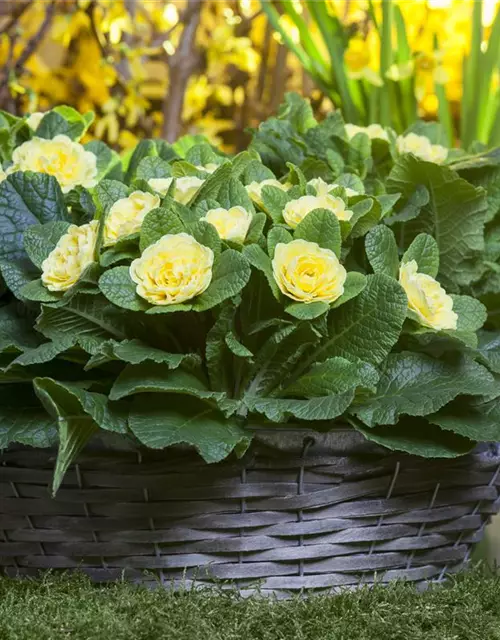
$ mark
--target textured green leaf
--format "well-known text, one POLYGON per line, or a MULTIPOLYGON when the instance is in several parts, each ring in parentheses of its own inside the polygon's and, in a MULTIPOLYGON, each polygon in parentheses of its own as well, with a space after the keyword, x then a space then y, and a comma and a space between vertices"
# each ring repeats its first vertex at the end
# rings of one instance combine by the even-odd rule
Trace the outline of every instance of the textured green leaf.
MULTIPOLYGON (((429 191, 424 185, 417 185, 407 198, 402 207, 392 216, 385 218, 385 222, 389 225, 392 225, 398 222, 406 222, 415 219, 420 213, 423 207, 429 203, 429 191)), ((401 194, 393 194, 398 196, 398 203, 401 197, 401 194)))
POLYGON ((141 161, 145 158, 151 156, 157 156, 159 155, 157 146, 154 140, 145 139, 140 141, 129 160, 128 166, 125 177, 125 181, 128 185, 135 178, 137 170, 141 161))
POLYGON ((131 280, 129 267, 125 266, 118 266, 103 273, 99 280, 99 288, 106 298, 112 303, 120 307, 134 311, 144 311, 150 308, 150 304, 136 294, 136 284, 131 280))
POLYGON ((493 373, 500 373, 500 332, 486 331, 483 330, 478 332, 479 343, 475 352, 477 355, 480 362, 488 367, 493 373))
POLYGON ((308 214, 297 226, 294 233, 294 239, 303 239, 310 242, 316 242, 319 246, 333 251, 339 258, 341 246, 341 235, 339 222, 335 214, 328 210, 324 209, 315 209, 308 214))
POLYGON ((240 427, 236 421, 225 418, 222 414, 199 400, 192 398, 187 402, 184 396, 149 394, 141 394, 134 399, 130 416, 130 427, 134 434, 142 443, 151 448, 162 449, 172 445, 184 443, 194 446, 206 462, 211 463, 217 462, 225 458, 234 450, 241 455, 246 450, 251 439, 251 434, 240 427))
POLYGON ((243 250, 243 254, 252 266, 262 272, 265 276, 275 298, 279 300, 281 296, 280 291, 274 279, 271 260, 268 255, 264 252, 260 246, 254 244, 245 246, 243 250))
POLYGON ((140 248, 142 252, 149 246, 159 240, 163 235, 170 234, 176 234, 185 231, 185 225, 175 212, 166 208, 156 208, 147 213, 144 219, 141 227, 140 242, 140 248))
POLYGON ((141 159, 137 169, 136 178, 145 180, 147 181, 154 178, 167 178, 172 176, 172 170, 171 165, 160 157, 152 156, 141 159))
POLYGON ((23 285, 19 292, 21 297, 31 301, 50 303, 53 302, 57 302, 61 299, 63 294, 60 292, 55 292, 49 291, 42 282, 41 279, 37 279, 23 285))
POLYGON ((10 260, 24 256, 23 243, 23 233, 30 225, 68 219, 68 214, 62 192, 56 179, 50 175, 28 172, 18 172, 10 175, 0 183, 0 235, 2 239, 0 246, 0 258, 10 260))
POLYGON ((261 237, 262 237, 267 219, 266 214, 262 212, 258 212, 253 214, 251 223, 245 240, 245 244, 258 243, 261 237))
POLYGON ((229 331, 225 336, 225 342, 230 351, 236 356, 240 358, 247 359, 253 359, 253 353, 248 349, 238 340, 233 331, 229 331))
POLYGON ((31 386, 15 384, 1 384, 0 389, 0 450, 5 449, 10 443, 14 442, 38 448, 44 448, 52 446, 57 442, 57 430, 53 418, 49 417, 32 391, 31 386))
POLYGON ((42 312, 37 321, 36 328, 46 337, 55 341, 62 338, 77 336, 79 340, 85 338, 98 343, 111 338, 120 339, 125 338, 126 329, 123 313, 108 302, 104 297, 80 295, 73 298, 63 307, 58 308, 42 306, 42 312))
POLYGON ((99 347, 94 355, 89 360, 85 368, 87 370, 111 361, 121 361, 132 364, 140 364, 146 362, 164 363, 171 369, 175 369, 182 364, 190 368, 195 366, 201 364, 201 359, 196 353, 171 353, 149 345, 136 339, 119 341, 111 340, 102 343, 99 347))
POLYGON ((177 368, 173 370, 166 364, 149 362, 137 365, 128 365, 120 374, 116 380, 110 392, 110 400, 116 400, 139 393, 173 393, 193 396, 207 400, 223 400, 225 394, 218 392, 210 391, 204 382, 191 372, 177 368))
POLYGON ((318 317, 326 313, 329 309, 329 305, 325 302, 317 301, 318 302, 306 303, 292 303, 286 306, 285 311, 292 316, 300 320, 310 320, 318 317))
POLYGON ((399 284, 393 279, 381 274, 367 276, 367 285, 358 296, 330 313, 328 325, 328 338, 324 340, 308 359, 307 363, 319 362, 335 356, 340 356, 352 361, 362 360, 376 366, 384 361, 399 337, 407 310, 407 298, 399 284))
POLYGON ((404 352, 389 355, 381 374, 380 380, 374 395, 351 409, 367 426, 395 424, 401 415, 424 416, 437 411, 460 394, 475 395, 483 395, 494 383, 493 377, 483 366, 469 359, 463 358, 454 363, 450 363, 421 354, 409 352, 404 352))
POLYGON ((231 177, 231 164, 227 162, 219 166, 219 168, 207 178, 193 198, 189 205, 194 205, 210 198, 218 199, 219 192, 222 187, 231 177))
POLYGON ((17 299, 24 301, 25 299, 21 293, 22 287, 38 277, 39 271, 27 257, 13 260, 8 259, 0 261, 0 272, 8 289, 12 292, 17 299))
POLYGON ((302 400, 273 398, 265 398, 245 396, 244 401, 250 411, 260 413, 264 415, 273 422, 281 423, 286 421, 290 417, 297 419, 308 421, 327 420, 332 420, 343 414, 352 402, 354 395, 354 391, 349 391, 338 395, 331 395, 302 400))
POLYGON ((235 206, 241 206, 247 210, 247 211, 254 212, 254 206, 245 188, 240 181, 232 177, 227 182, 223 183, 220 188, 217 199, 221 207, 228 209, 235 206))
POLYGON ((43 262, 49 255, 53 251, 62 235, 66 233, 70 224, 63 221, 54 221, 43 225, 32 225, 24 232, 24 247, 30 259, 37 267, 41 268, 43 262))
POLYGON ((269 257, 273 259, 276 245, 280 243, 286 244, 292 241, 293 237, 283 226, 273 226, 269 231, 267 237, 267 245, 269 257))
POLYGON ((223 252, 216 261, 213 271, 212 280, 206 291, 196 298, 193 304, 193 308, 197 311, 205 311, 238 294, 247 284, 251 274, 250 265, 244 256, 235 250, 230 249, 223 252))
POLYGON ((112 206, 119 200, 128 197, 129 193, 129 188, 124 184, 116 180, 105 179, 99 182, 95 189, 94 196, 98 210, 104 214, 108 213, 112 206))
POLYGON ((99 181, 105 178, 120 180, 123 178, 123 171, 120 157, 117 152, 112 150, 103 142, 99 140, 92 140, 84 145, 85 150, 90 151, 96 156, 96 163, 98 172, 97 177, 99 181))
POLYGON ((347 276, 344 285, 344 293, 330 305, 332 309, 336 308, 351 300, 356 297, 365 289, 367 282, 366 276, 361 273, 355 271, 347 272, 347 276))
POLYGON ((308 398, 343 393, 358 386, 372 390, 378 381, 379 375, 374 367, 366 363, 358 362, 354 363, 340 357, 334 357, 323 362, 312 366, 310 370, 285 388, 286 395, 303 397, 308 398))
POLYGON ((484 402, 482 398, 458 398, 435 414, 426 417, 428 421, 439 426, 443 429, 448 430, 472 440, 498 442, 500 438, 500 397, 484 402))
POLYGON ((289 194, 284 190, 278 187, 270 185, 265 185, 262 189, 261 196, 264 210, 271 218, 274 222, 279 224, 284 222, 283 215, 283 211, 286 205, 291 199, 289 194))
POLYGON ((19 305, 15 301, 0 307, 0 352, 5 349, 14 347, 18 350, 22 351, 36 347, 41 341, 41 335, 33 329, 33 318, 24 307, 19 305))
POLYGON ((387 226, 379 225, 368 232, 365 238, 365 248, 367 256, 374 273, 380 273, 385 274, 394 278, 398 278, 399 266, 399 260, 398 249, 393 232, 387 226))
POLYGON ((36 130, 36 136, 45 139, 51 139, 58 135, 65 135, 74 140, 78 141, 82 136, 88 127, 87 123, 83 116, 76 110, 68 106, 60 106, 51 111, 47 112, 42 119, 36 130))
POLYGON ((51 361, 61 354, 65 352, 75 344, 77 340, 77 335, 72 338, 70 337, 58 340, 58 342, 47 342, 27 350, 17 357, 10 363, 9 368, 13 366, 27 366, 37 364, 42 364, 51 361))
POLYGON ((453 310, 458 314, 457 327, 457 331, 467 331, 476 332, 483 326, 487 318, 487 311, 485 306, 478 300, 469 296, 452 295, 453 303, 453 310))
POLYGON ((210 384, 211 388, 217 391, 228 391, 233 389, 234 385, 232 362, 233 359, 226 341, 226 336, 233 328, 235 309, 232 304, 227 303, 221 307, 215 322, 207 334, 205 350, 205 357, 210 384))
POLYGON ((360 425, 355 425, 357 430, 364 434, 366 438, 391 450, 401 451, 426 458, 453 458, 467 453, 473 449, 476 443, 459 435, 443 430, 421 418, 406 418, 400 424, 393 426, 381 426, 373 428, 365 428, 360 425))
POLYGON ((389 177, 387 188, 389 192, 400 192, 407 198, 411 195, 416 184, 422 184, 428 189, 430 197, 428 204, 424 206, 418 218, 405 224, 405 243, 408 244, 418 233, 425 232, 433 236, 437 242, 440 254, 440 275, 447 280, 462 285, 468 284, 472 278, 471 267, 466 263, 484 248, 484 225, 487 205, 484 192, 461 178, 449 168, 417 159, 411 153, 399 158, 389 177))
POLYGON ((423 273, 435 278, 439 270, 439 248, 435 239, 427 233, 421 233, 415 237, 406 251, 403 256, 401 263, 405 264, 413 260, 416 261, 419 273, 423 273))
POLYGON ((203 220, 197 221, 186 226, 186 231, 196 239, 199 243, 212 249, 214 256, 220 255, 222 243, 217 231, 213 225, 203 220))

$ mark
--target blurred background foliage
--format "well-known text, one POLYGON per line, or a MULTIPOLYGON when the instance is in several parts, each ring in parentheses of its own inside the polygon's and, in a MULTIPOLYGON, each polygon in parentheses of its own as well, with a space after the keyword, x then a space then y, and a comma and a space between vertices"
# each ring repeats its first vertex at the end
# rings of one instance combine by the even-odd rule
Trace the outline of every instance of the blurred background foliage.
POLYGON ((398 130, 418 116, 433 120, 446 110, 450 137, 460 137, 460 117, 470 120, 474 114, 460 112, 464 89, 464 58, 472 61, 465 70, 469 77, 469 93, 476 102, 479 95, 493 107, 475 114, 477 122, 492 121, 485 135, 481 136, 481 124, 468 134, 467 144, 475 137, 491 143, 489 130, 500 131, 500 85, 499 81, 500 19, 494 22, 500 0, 372 0, 282 0, 262 3, 252 0, 0 0, 0 108, 17 113, 44 111, 57 104, 69 104, 83 112, 93 109, 97 117, 89 135, 124 150, 135 145, 138 138, 161 136, 171 141, 183 133, 200 134, 229 150, 246 145, 246 127, 254 127, 278 108, 286 91, 295 90, 309 97, 320 115, 340 105, 349 120, 362 124, 384 119, 398 130), (477 85, 477 73, 484 75, 488 46, 491 71, 483 85, 477 85), (392 19, 387 23, 387 7, 392 19))

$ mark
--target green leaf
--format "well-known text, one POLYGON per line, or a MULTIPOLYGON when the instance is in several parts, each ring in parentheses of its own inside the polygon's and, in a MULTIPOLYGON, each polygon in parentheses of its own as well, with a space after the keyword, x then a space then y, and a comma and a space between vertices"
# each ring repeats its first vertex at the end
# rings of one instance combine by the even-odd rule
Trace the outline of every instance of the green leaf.
POLYGON ((42 312, 37 320, 36 329, 46 337, 55 341, 69 337, 78 336, 79 339, 86 338, 98 343, 113 338, 121 340, 125 338, 126 329, 124 323, 123 312, 112 305, 103 297, 97 296, 79 295, 74 297, 63 307, 58 308, 42 306, 42 312))
MULTIPOLYGON (((266 167, 261 161, 260 159, 254 159, 247 163, 241 176, 241 179, 244 185, 248 185, 252 182, 261 182, 268 179, 276 179, 276 177, 271 170, 266 167)), ((249 153, 253 154, 255 152, 251 151, 249 153)))
POLYGON ((245 188, 240 181, 232 177, 222 184, 218 194, 217 199, 221 207, 228 209, 235 206, 242 206, 246 211, 254 212, 254 206, 245 188))
POLYGON ((365 238, 365 246, 366 254, 374 273, 381 273, 394 278, 398 278, 399 266, 399 258, 397 244, 393 232, 387 227, 380 225, 369 231, 365 238))
POLYGON ((128 197, 129 193, 129 189, 126 185, 119 181, 106 179, 101 181, 95 188, 95 198, 98 209, 101 213, 107 214, 115 202, 121 199, 128 197))
POLYGON ((136 284, 131 280, 129 267, 125 266, 118 266, 103 273, 99 279, 99 288, 106 298, 111 302, 117 306, 134 311, 145 311, 149 309, 151 305, 136 293, 136 284))
POLYGON ((200 166, 204 166, 210 163, 214 163, 219 164, 223 159, 223 157, 217 154, 209 143, 205 142, 201 142, 190 147, 185 156, 186 161, 194 165, 200 166))
POLYGON ((72 347, 77 342, 77 337, 62 339, 57 342, 47 342, 30 349, 25 350, 22 354, 15 358, 10 364, 8 368, 9 369, 14 366, 27 366, 49 362, 72 347))
POLYGON ((157 241, 164 235, 182 233, 185 229, 185 225, 174 211, 164 208, 157 208, 148 212, 145 217, 141 226, 140 245, 141 252, 149 246, 157 241))
POLYGON ((490 373, 481 365, 469 359, 462 358, 453 364, 421 354, 408 352, 389 355, 382 371, 377 390, 374 395, 362 403, 352 408, 353 413, 357 416, 368 426, 396 424, 401 415, 424 416, 437 411, 460 394, 475 395, 485 394, 494 381, 490 373))
POLYGON ((104 363, 117 360, 136 365, 146 362, 151 362, 165 364, 171 369, 175 369, 183 364, 187 367, 191 368, 201 364, 201 359, 196 353, 171 353, 149 345, 136 339, 119 341, 111 340, 102 343, 87 364, 85 369, 89 370, 104 363))
POLYGON ((74 140, 78 141, 87 129, 89 125, 87 120, 77 111, 71 107, 67 106, 59 106, 45 114, 36 130, 36 136, 40 138, 51 139, 58 135, 65 135, 74 140))
POLYGON ((500 332, 487 331, 483 330, 478 332, 479 343, 475 352, 477 355, 480 362, 488 367, 493 373, 500 373, 500 332))
POLYGON ((270 216, 274 223, 278 224, 284 222, 283 217, 283 211, 286 205, 291 199, 288 193, 284 190, 278 187, 270 185, 266 185, 262 188, 261 197, 264 211, 270 216))
POLYGON ((352 402, 354 395, 354 391, 347 391, 346 393, 312 398, 307 400, 303 399, 299 400, 289 399, 265 398, 245 396, 244 401, 250 411, 261 413, 273 422, 279 423, 283 423, 290 417, 306 421, 328 420, 332 420, 343 414, 352 402))
POLYGON ((218 462, 226 457, 234 450, 241 455, 249 445, 252 436, 235 421, 225 418, 222 414, 201 401, 193 398, 186 402, 185 396, 142 394, 134 399, 130 416, 130 427, 135 436, 145 445, 154 449, 162 449, 172 445, 184 443, 194 446, 206 462, 211 463, 218 462))
POLYGON ((217 391, 231 391, 234 387, 233 370, 232 366, 233 360, 226 341, 226 336, 232 331, 234 322, 235 308, 231 303, 227 303, 220 308, 219 313, 215 322, 208 332, 206 337, 205 356, 206 364, 211 388, 217 391))
POLYGON ((377 370, 369 364, 361 362, 354 363, 340 357, 333 357, 319 364, 314 364, 309 371, 284 388, 287 396, 296 396, 308 398, 338 394, 359 387, 371 389, 377 384, 379 377, 377 370))
POLYGON ((48 416, 31 389, 31 385, 3 384, 0 387, 0 450, 6 449, 9 444, 14 442, 37 448, 44 448, 52 446, 57 442, 57 431, 54 420, 48 416))
POLYGON ((29 257, 34 264, 41 269, 43 262, 55 248, 61 236, 65 234, 70 226, 68 222, 58 221, 54 221, 43 225, 33 225, 28 227, 24 235, 24 247, 29 257))
POLYGON ((41 340, 41 336, 33 329, 33 318, 22 305, 22 307, 14 301, 0 307, 0 351, 13 347, 20 351, 38 346, 41 340))
POLYGON ((222 243, 217 231, 213 225, 204 220, 200 220, 197 222, 187 225, 186 231, 196 239, 199 243, 212 249, 215 257, 216 257, 220 254, 222 243))
POLYGON ((416 261, 419 273, 423 273, 435 278, 439 270, 439 248, 435 239, 427 233, 422 233, 416 236, 404 254, 401 263, 405 264, 413 260, 416 261))
POLYGON ((321 316, 329 310, 329 306, 326 302, 316 301, 318 302, 306 303, 292 303, 286 306, 285 311, 292 316, 300 320, 310 320, 321 316))
POLYGON ((367 276, 367 285, 358 296, 330 313, 328 325, 328 338, 322 342, 312 355, 310 364, 323 361, 334 356, 340 356, 352 361, 364 361, 376 366, 384 361, 399 337, 407 310, 407 297, 397 281, 382 274, 367 276))
POLYGON ((347 273, 347 276, 344 285, 344 291, 342 295, 330 305, 330 308, 334 309, 342 305, 352 299, 356 297, 365 289, 367 282, 366 276, 358 272, 352 271, 347 273))
POLYGON ((25 299, 21 293, 22 287, 38 277, 39 271, 27 257, 23 259, 19 258, 14 260, 6 260, 0 261, 0 272, 7 287, 14 295, 18 299, 24 301, 25 299))
POLYGON ((140 163, 145 158, 151 156, 157 156, 159 155, 157 147, 154 140, 145 139, 140 141, 129 160, 128 167, 126 172, 125 181, 129 185, 135 177, 140 163))
POLYGON ((292 235, 282 226, 273 226, 269 231, 267 238, 267 245, 269 257, 273 259, 276 245, 280 243, 286 244, 292 241, 293 239, 292 235))
POLYGON ((500 397, 485 402, 483 398, 458 398, 435 414, 428 416, 427 420, 433 424, 467 438, 483 442, 488 441, 497 442, 500 438, 500 397))
POLYGON ((251 274, 250 266, 247 259, 236 250, 228 249, 222 253, 216 261, 213 271, 212 280, 206 291, 196 298, 193 304, 193 308, 197 311, 205 311, 238 294, 247 284, 251 274))
POLYGON ((120 180, 123 178, 123 173, 120 156, 116 152, 112 150, 103 142, 99 140, 93 140, 84 145, 85 150, 92 152, 96 157, 96 162, 98 174, 96 178, 100 181, 105 178, 120 180))
POLYGON ((436 239, 440 254, 440 277, 460 285, 468 285, 474 275, 468 261, 484 249, 484 225, 487 206, 484 192, 468 183, 447 167, 419 160, 409 153, 399 159, 389 177, 387 188, 389 192, 401 192, 407 199, 413 192, 415 184, 422 184, 428 189, 430 197, 429 203, 423 207, 421 214, 415 220, 405 223, 405 245, 421 232, 429 233, 436 239))
POLYGON ((204 200, 212 198, 218 200, 218 195, 221 188, 231 177, 231 164, 227 162, 219 166, 219 168, 207 178, 189 204, 190 206, 198 204, 204 200))
POLYGON ((41 279, 36 279, 24 285, 19 292, 21 297, 31 301, 50 303, 60 301, 62 297, 62 293, 49 291, 42 282, 41 279))
POLYGON ((373 428, 365 428, 361 425, 355 425, 356 429, 362 433, 368 439, 389 449, 399 451, 427 458, 453 458, 467 453, 473 449, 476 443, 464 437, 442 430, 438 426, 431 425, 425 420, 421 418, 406 418, 397 425, 393 426, 381 426, 373 428))
POLYGON ((258 212, 253 214, 249 229, 245 240, 245 244, 258 243, 263 234, 267 218, 266 214, 262 212, 258 212))
POLYGON ((0 183, 0 235, 2 239, 0 246, 0 258, 10 260, 24 257, 23 242, 23 233, 30 225, 68 219, 68 214, 62 192, 56 179, 50 175, 28 172, 18 172, 10 175, 0 183))
POLYGON ((487 311, 485 306, 478 300, 469 296, 457 295, 451 295, 453 302, 453 311, 458 314, 457 327, 457 331, 474 332, 478 331, 483 326, 487 319, 487 311))
POLYGON ((225 336, 224 340, 228 348, 232 354, 240 358, 251 360, 253 357, 253 353, 248 349, 240 342, 236 336, 233 331, 229 331, 225 336))
POLYGON ((310 242, 315 242, 321 247, 328 249, 334 252, 337 257, 340 257, 341 243, 341 235, 339 221, 333 212, 325 209, 315 209, 306 215, 298 225, 295 230, 294 235, 294 239, 303 239, 310 242))
POLYGON ((85 445, 99 428, 125 434, 127 426, 125 415, 118 404, 113 409, 104 395, 83 390, 75 385, 58 382, 50 378, 35 378, 33 383, 35 391, 48 413, 57 421, 59 430, 59 448, 53 482, 53 493, 56 493, 68 468, 74 461, 85 445))
MULTIPOLYGON (((385 219, 385 221, 388 225, 392 225, 398 222, 406 222, 415 219, 420 213, 423 207, 428 204, 430 198, 428 189, 424 186, 420 184, 415 187, 414 191, 411 192, 403 206, 397 213, 385 219)), ((402 194, 393 194, 400 200, 402 194)))
POLYGON ((147 181, 153 178, 167 178, 172 176, 172 170, 171 165, 160 157, 152 156, 141 159, 136 174, 136 179, 142 179, 147 181))

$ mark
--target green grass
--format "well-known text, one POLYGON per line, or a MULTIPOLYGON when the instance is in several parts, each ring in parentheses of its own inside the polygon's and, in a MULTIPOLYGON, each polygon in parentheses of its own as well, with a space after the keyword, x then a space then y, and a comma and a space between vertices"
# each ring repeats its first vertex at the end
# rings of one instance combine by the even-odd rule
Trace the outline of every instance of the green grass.
POLYGON ((410 585, 396 584, 332 596, 322 596, 284 601, 274 601, 256 598, 244 600, 233 593, 201 592, 174 594, 160 589, 152 591, 121 583, 105 586, 92 586, 85 577, 48 575, 37 581, 0 579, 0 640, 92 640, 96 639, 117 640, 360 640, 500 640, 500 576, 484 575, 477 570, 457 576, 445 587, 436 587, 419 594, 410 585))

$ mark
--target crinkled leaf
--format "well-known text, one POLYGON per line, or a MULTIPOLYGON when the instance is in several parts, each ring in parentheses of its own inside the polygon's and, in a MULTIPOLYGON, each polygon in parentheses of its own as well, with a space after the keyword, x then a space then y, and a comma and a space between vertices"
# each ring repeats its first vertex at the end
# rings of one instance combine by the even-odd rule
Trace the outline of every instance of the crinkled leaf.
POLYGON ((355 271, 347 272, 347 276, 344 285, 344 293, 331 304, 331 308, 334 309, 340 306, 358 296, 363 291, 367 283, 367 277, 361 273, 355 271))
POLYGON ((129 195, 129 189, 126 185, 119 181, 106 179, 99 182, 94 191, 94 198, 99 211, 105 214, 108 213, 112 206, 119 200, 125 198, 129 195))
POLYGON ((55 248, 59 240, 67 231, 69 226, 69 222, 59 221, 55 221, 42 225, 32 225, 24 232, 24 247, 30 259, 37 267, 41 268, 43 262, 55 248))
POLYGON ((167 234, 177 234, 185 231, 185 225, 178 215, 173 210, 162 207, 154 209, 147 213, 144 219, 141 227, 140 242, 140 248, 142 252, 149 246, 157 241, 163 236, 167 234))
POLYGON ((337 257, 340 257, 341 242, 341 235, 339 221, 333 212, 325 209, 315 209, 306 215, 304 219, 297 226, 294 233, 294 239, 302 239, 311 242, 315 242, 321 247, 328 249, 334 252, 337 257))
POLYGON ((223 301, 236 295, 243 289, 248 282, 251 272, 250 266, 246 258, 238 252, 229 248, 221 254, 217 260, 213 269, 212 280, 206 291, 196 298, 193 304, 193 308, 197 311, 205 311, 219 304, 223 301))
POLYGON ((290 417, 306 421, 327 420, 332 420, 343 414, 352 402, 355 393, 351 390, 341 394, 296 400, 295 399, 265 398, 245 396, 244 401, 250 411, 260 413, 264 415, 273 422, 279 423, 284 422, 290 417))
POLYGON ((105 297, 114 304, 120 307, 134 311, 144 311, 150 308, 150 304, 136 293, 136 285, 132 280, 130 276, 130 269, 126 266, 118 266, 103 273, 99 280, 99 288, 105 297))
POLYGON ((435 278, 439 270, 439 248, 435 239, 427 233, 421 233, 415 237, 408 248, 405 252, 400 263, 405 264, 413 260, 416 261, 419 273, 423 273, 435 278))
POLYGON ((276 245, 280 243, 287 244, 293 240, 293 236, 282 226, 273 226, 269 231, 267 237, 267 245, 269 257, 273 259, 276 245))
POLYGON ((393 232, 386 226, 380 225, 369 231, 365 238, 365 246, 366 254, 372 268, 375 273, 382 273, 394 278, 398 278, 399 266, 399 260, 398 249, 393 232))
POLYGON ((326 302, 316 301, 317 302, 305 303, 291 303, 285 307, 286 312, 292 316, 300 320, 310 320, 321 316, 329 310, 329 306, 326 302))
POLYGON ((135 436, 145 445, 154 449, 162 449, 172 445, 184 443, 194 446, 206 462, 213 463, 222 460, 235 450, 237 454, 242 455, 250 443, 251 434, 243 429, 235 420, 228 419, 215 409, 193 397, 187 403, 185 396, 153 394, 141 394, 134 399, 130 416, 130 427, 135 436))
POLYGON ((453 363, 435 359, 423 354, 403 352, 389 355, 382 371, 378 386, 374 395, 351 409, 367 426, 396 424, 401 415, 424 416, 435 412, 460 394, 475 395, 485 394, 494 382, 493 377, 483 366, 467 358, 463 358, 453 363))

